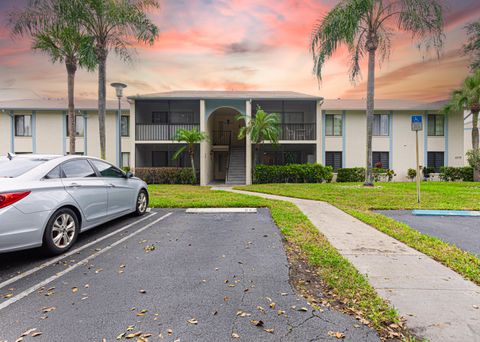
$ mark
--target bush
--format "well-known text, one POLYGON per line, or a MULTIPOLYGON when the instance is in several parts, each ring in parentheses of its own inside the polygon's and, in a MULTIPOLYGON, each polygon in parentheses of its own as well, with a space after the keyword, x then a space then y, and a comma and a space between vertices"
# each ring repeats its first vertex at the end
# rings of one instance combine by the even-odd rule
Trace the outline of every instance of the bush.
POLYGON ((331 182, 333 175, 333 171, 331 167, 318 164, 290 164, 286 165, 257 165, 254 172, 254 183, 314 183, 331 182))
POLYGON ((123 166, 125 167, 121 167, 121 170, 125 172, 125 173, 130 172, 130 167, 128 166, 123 166))
POLYGON ((433 167, 425 167, 422 170, 423 176, 426 180, 427 179, 430 177, 430 174, 435 173, 435 168, 433 167))
MULTIPOLYGON (((365 168, 361 167, 357 167, 355 168, 343 168, 337 170, 337 177, 336 182, 365 182, 365 168)), ((374 182, 383 181, 392 181, 393 177, 396 175, 394 171, 390 169, 378 168, 373 168, 372 170, 374 182)))
POLYGON ((473 169, 470 165, 465 167, 441 167, 440 172, 440 179, 444 181, 465 181, 472 182, 473 180, 473 169))
POLYGON ((342 168, 337 170, 337 177, 336 181, 339 182, 364 182, 365 180, 365 168, 361 167, 358 167, 354 168, 342 168))
POLYGON ((407 172, 407 177, 411 180, 413 181, 416 177, 417 173, 415 169, 409 168, 407 172))
POLYGON ((149 184, 195 184, 195 178, 192 169, 188 167, 187 168, 167 167, 156 167, 154 168, 135 168, 135 175, 143 180, 149 184))

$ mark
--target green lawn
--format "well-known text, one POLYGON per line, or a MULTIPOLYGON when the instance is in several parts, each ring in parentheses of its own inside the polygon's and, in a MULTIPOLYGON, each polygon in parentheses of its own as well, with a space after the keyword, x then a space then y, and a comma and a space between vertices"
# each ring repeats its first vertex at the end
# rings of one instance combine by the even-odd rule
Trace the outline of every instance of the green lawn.
POLYGON ((395 310, 380 297, 370 285, 364 275, 360 274, 327 240, 312 224, 302 212, 294 205, 288 202, 263 199, 255 196, 250 196, 220 191, 211 191, 209 187, 178 185, 149 185, 150 204, 155 207, 268 207, 274 220, 280 229, 286 240, 286 249, 290 261, 299 257, 306 261, 319 275, 331 294, 325 293, 326 297, 333 303, 341 303, 345 310, 366 319, 382 336, 389 337, 389 325, 394 322, 399 322, 399 318, 395 310))
POLYGON ((416 191, 414 182, 406 183, 377 183, 374 188, 363 187, 358 183, 304 184, 261 184, 242 187, 237 187, 239 189, 328 202, 381 231, 432 257, 480 286, 480 259, 474 255, 433 237, 421 233, 404 224, 380 214, 372 213, 371 209, 413 209, 417 208, 432 209, 457 209, 480 210, 480 183, 466 183, 426 182, 422 183, 422 204, 416 204, 416 191))

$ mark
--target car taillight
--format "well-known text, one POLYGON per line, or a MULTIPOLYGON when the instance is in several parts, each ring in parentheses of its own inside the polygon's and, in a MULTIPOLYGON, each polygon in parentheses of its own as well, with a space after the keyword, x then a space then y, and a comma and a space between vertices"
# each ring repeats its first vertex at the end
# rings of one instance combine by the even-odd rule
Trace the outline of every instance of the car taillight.
POLYGON ((28 191, 26 192, 4 193, 0 194, 0 209, 8 206, 22 199, 31 193, 28 191))

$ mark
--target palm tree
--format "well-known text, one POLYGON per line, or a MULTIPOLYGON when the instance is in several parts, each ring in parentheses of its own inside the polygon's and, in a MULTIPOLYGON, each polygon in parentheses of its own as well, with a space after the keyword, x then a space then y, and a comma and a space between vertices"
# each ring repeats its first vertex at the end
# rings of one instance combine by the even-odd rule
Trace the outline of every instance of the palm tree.
MULTIPOLYGON (((461 89, 453 91, 450 101, 444 108, 444 112, 448 114, 459 111, 463 113, 464 110, 469 110, 472 117, 472 133, 471 131, 473 154, 478 155, 479 153, 479 136, 478 121, 480 109, 480 69, 477 69, 475 73, 465 79, 461 89)), ((479 172, 474 172, 475 177, 474 181, 480 181, 480 176, 479 172)), ((477 161, 476 165, 472 165, 476 170, 480 170, 480 166, 477 161)))
POLYGON ((373 185, 372 162, 372 138, 374 107, 374 80, 377 49, 380 54, 380 62, 389 57, 391 37, 395 30, 410 32, 413 38, 418 39, 419 43, 429 47, 433 46, 438 54, 443 44, 443 12, 440 0, 342 0, 322 19, 314 29, 312 33, 310 48, 314 59, 314 67, 313 71, 320 81, 325 62, 335 53, 340 45, 345 44, 351 55, 351 62, 350 77, 353 82, 360 76, 360 60, 368 54, 367 107, 367 149, 365 185, 369 186, 373 185))
POLYGON ((75 11, 79 17, 82 25, 87 33, 93 38, 94 42, 95 53, 98 63, 98 103, 100 146, 100 152, 101 158, 105 159, 106 153, 105 121, 106 109, 106 63, 109 52, 112 50, 125 61, 132 61, 132 56, 129 49, 135 41, 153 44, 158 35, 158 28, 147 16, 148 11, 159 7, 157 0, 83 0, 80 5, 75 8, 75 11))
POLYGON ((278 114, 274 113, 267 113, 259 106, 257 106, 257 110, 254 117, 250 117, 246 115, 239 115, 235 118, 238 120, 242 120, 247 124, 239 129, 238 139, 243 139, 250 135, 250 139, 253 144, 255 144, 255 151, 253 168, 254 170, 258 162, 258 158, 260 146, 265 140, 269 140, 273 145, 277 145, 280 137, 280 130, 279 126, 280 122, 280 118, 278 114))
POLYGON ((178 158, 183 152, 187 151, 190 158, 191 164, 194 180, 196 183, 196 172, 194 160, 195 149, 195 145, 200 143, 208 139, 207 134, 198 130, 195 128, 191 130, 181 129, 177 130, 174 140, 180 142, 186 143, 187 144, 182 146, 174 153, 173 158, 174 160, 178 158))
POLYGON ((68 106, 68 117, 69 121, 68 134, 70 143, 69 148, 70 154, 75 154, 75 118, 74 91, 75 75, 78 67, 93 70, 96 64, 96 60, 93 51, 93 41, 81 28, 78 21, 73 12, 65 11, 76 1, 68 0, 49 0, 39 1, 31 0, 26 9, 9 13, 9 25, 14 35, 19 36, 29 35, 32 40, 32 48, 43 52, 49 55, 53 63, 61 62, 65 64, 67 72, 68 106))

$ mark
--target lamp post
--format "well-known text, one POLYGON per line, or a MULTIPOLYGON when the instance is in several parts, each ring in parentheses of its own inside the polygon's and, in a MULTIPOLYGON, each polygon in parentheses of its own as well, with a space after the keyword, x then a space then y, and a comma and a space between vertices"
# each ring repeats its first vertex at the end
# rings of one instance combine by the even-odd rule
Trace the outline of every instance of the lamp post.
POLYGON ((118 99, 118 103, 117 122, 117 142, 116 147, 117 165, 120 169, 122 163, 121 142, 122 135, 121 134, 121 99, 123 96, 123 89, 127 87, 127 85, 122 83, 111 83, 111 85, 116 91, 116 95, 118 99))

